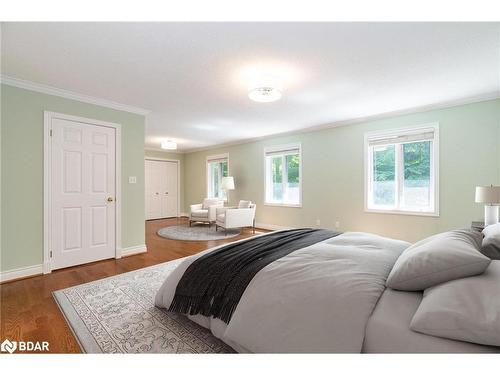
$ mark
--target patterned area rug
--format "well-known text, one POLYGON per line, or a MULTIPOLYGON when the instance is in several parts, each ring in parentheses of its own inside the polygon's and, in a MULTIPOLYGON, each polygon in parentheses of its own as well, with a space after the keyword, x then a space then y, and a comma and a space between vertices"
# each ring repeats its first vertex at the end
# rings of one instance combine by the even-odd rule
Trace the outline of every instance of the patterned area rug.
POLYGON ((235 351, 213 336, 210 331, 199 326, 183 316, 154 306, 154 296, 167 276, 182 260, 175 260, 139 270, 126 273, 54 292, 53 295, 79 343, 83 351, 89 353, 230 353, 235 351))
POLYGON ((194 241, 200 241, 215 240, 235 237, 240 234, 240 230, 236 229, 228 229, 226 232, 222 229, 215 230, 215 224, 210 227, 206 224, 194 224, 190 227, 187 225, 170 226, 161 229, 157 232, 159 236, 175 240, 194 241))

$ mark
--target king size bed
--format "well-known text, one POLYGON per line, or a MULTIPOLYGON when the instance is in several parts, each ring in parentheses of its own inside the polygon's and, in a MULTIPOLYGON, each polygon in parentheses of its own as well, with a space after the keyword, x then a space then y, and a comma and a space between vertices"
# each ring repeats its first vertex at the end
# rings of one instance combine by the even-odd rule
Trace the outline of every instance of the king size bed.
POLYGON ((214 335, 241 353, 432 353, 500 353, 500 261, 491 259, 481 253, 483 234, 466 231, 453 231, 434 236, 413 245, 406 242, 360 232, 341 233, 314 229, 298 229, 271 233, 217 247, 186 258, 167 278, 156 295, 155 306, 185 314, 196 323, 211 330, 214 335))

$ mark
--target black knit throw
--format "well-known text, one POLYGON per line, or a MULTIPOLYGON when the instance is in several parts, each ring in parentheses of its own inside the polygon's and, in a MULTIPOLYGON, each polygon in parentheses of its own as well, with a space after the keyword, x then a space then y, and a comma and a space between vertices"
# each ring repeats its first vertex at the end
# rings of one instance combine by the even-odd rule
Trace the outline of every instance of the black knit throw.
POLYGON ((241 297, 247 286, 256 274, 267 265, 297 250, 336 236, 342 233, 327 230, 303 228, 277 232, 240 242, 227 245, 204 255, 197 259, 186 269, 177 286, 174 298, 170 306, 169 311, 193 315, 199 314, 209 317, 219 318, 228 324, 241 297))

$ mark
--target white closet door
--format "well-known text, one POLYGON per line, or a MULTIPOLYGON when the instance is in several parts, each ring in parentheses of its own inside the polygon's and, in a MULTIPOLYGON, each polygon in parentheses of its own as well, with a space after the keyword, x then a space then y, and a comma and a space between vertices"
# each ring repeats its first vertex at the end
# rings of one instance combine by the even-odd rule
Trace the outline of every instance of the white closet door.
POLYGON ((178 216, 178 163, 172 162, 166 162, 166 188, 165 192, 166 202, 165 209, 164 213, 166 217, 174 217, 178 216))
POLYGON ((160 192, 162 189, 161 172, 159 163, 155 161, 151 160, 145 160, 145 196, 146 218, 148 220, 161 218, 162 216, 161 197, 160 192))
POLYGON ((51 230, 50 237, 52 256, 52 270, 114 257, 115 253, 116 214, 115 207, 115 129, 107 127, 60 119, 53 119, 51 125, 52 133, 51 142, 51 230))
POLYGON ((178 164, 175 162, 156 160, 145 160, 145 187, 146 219, 149 220, 178 216, 178 164))

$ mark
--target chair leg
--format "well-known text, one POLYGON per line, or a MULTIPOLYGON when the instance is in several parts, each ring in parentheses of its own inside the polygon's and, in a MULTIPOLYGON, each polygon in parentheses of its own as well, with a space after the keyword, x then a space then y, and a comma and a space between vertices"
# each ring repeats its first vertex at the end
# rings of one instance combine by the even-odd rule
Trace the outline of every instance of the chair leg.
POLYGON ((255 218, 253 221, 253 234, 255 234, 255 218))
POLYGON ((189 220, 189 227, 191 227, 192 222, 193 221, 189 220))

